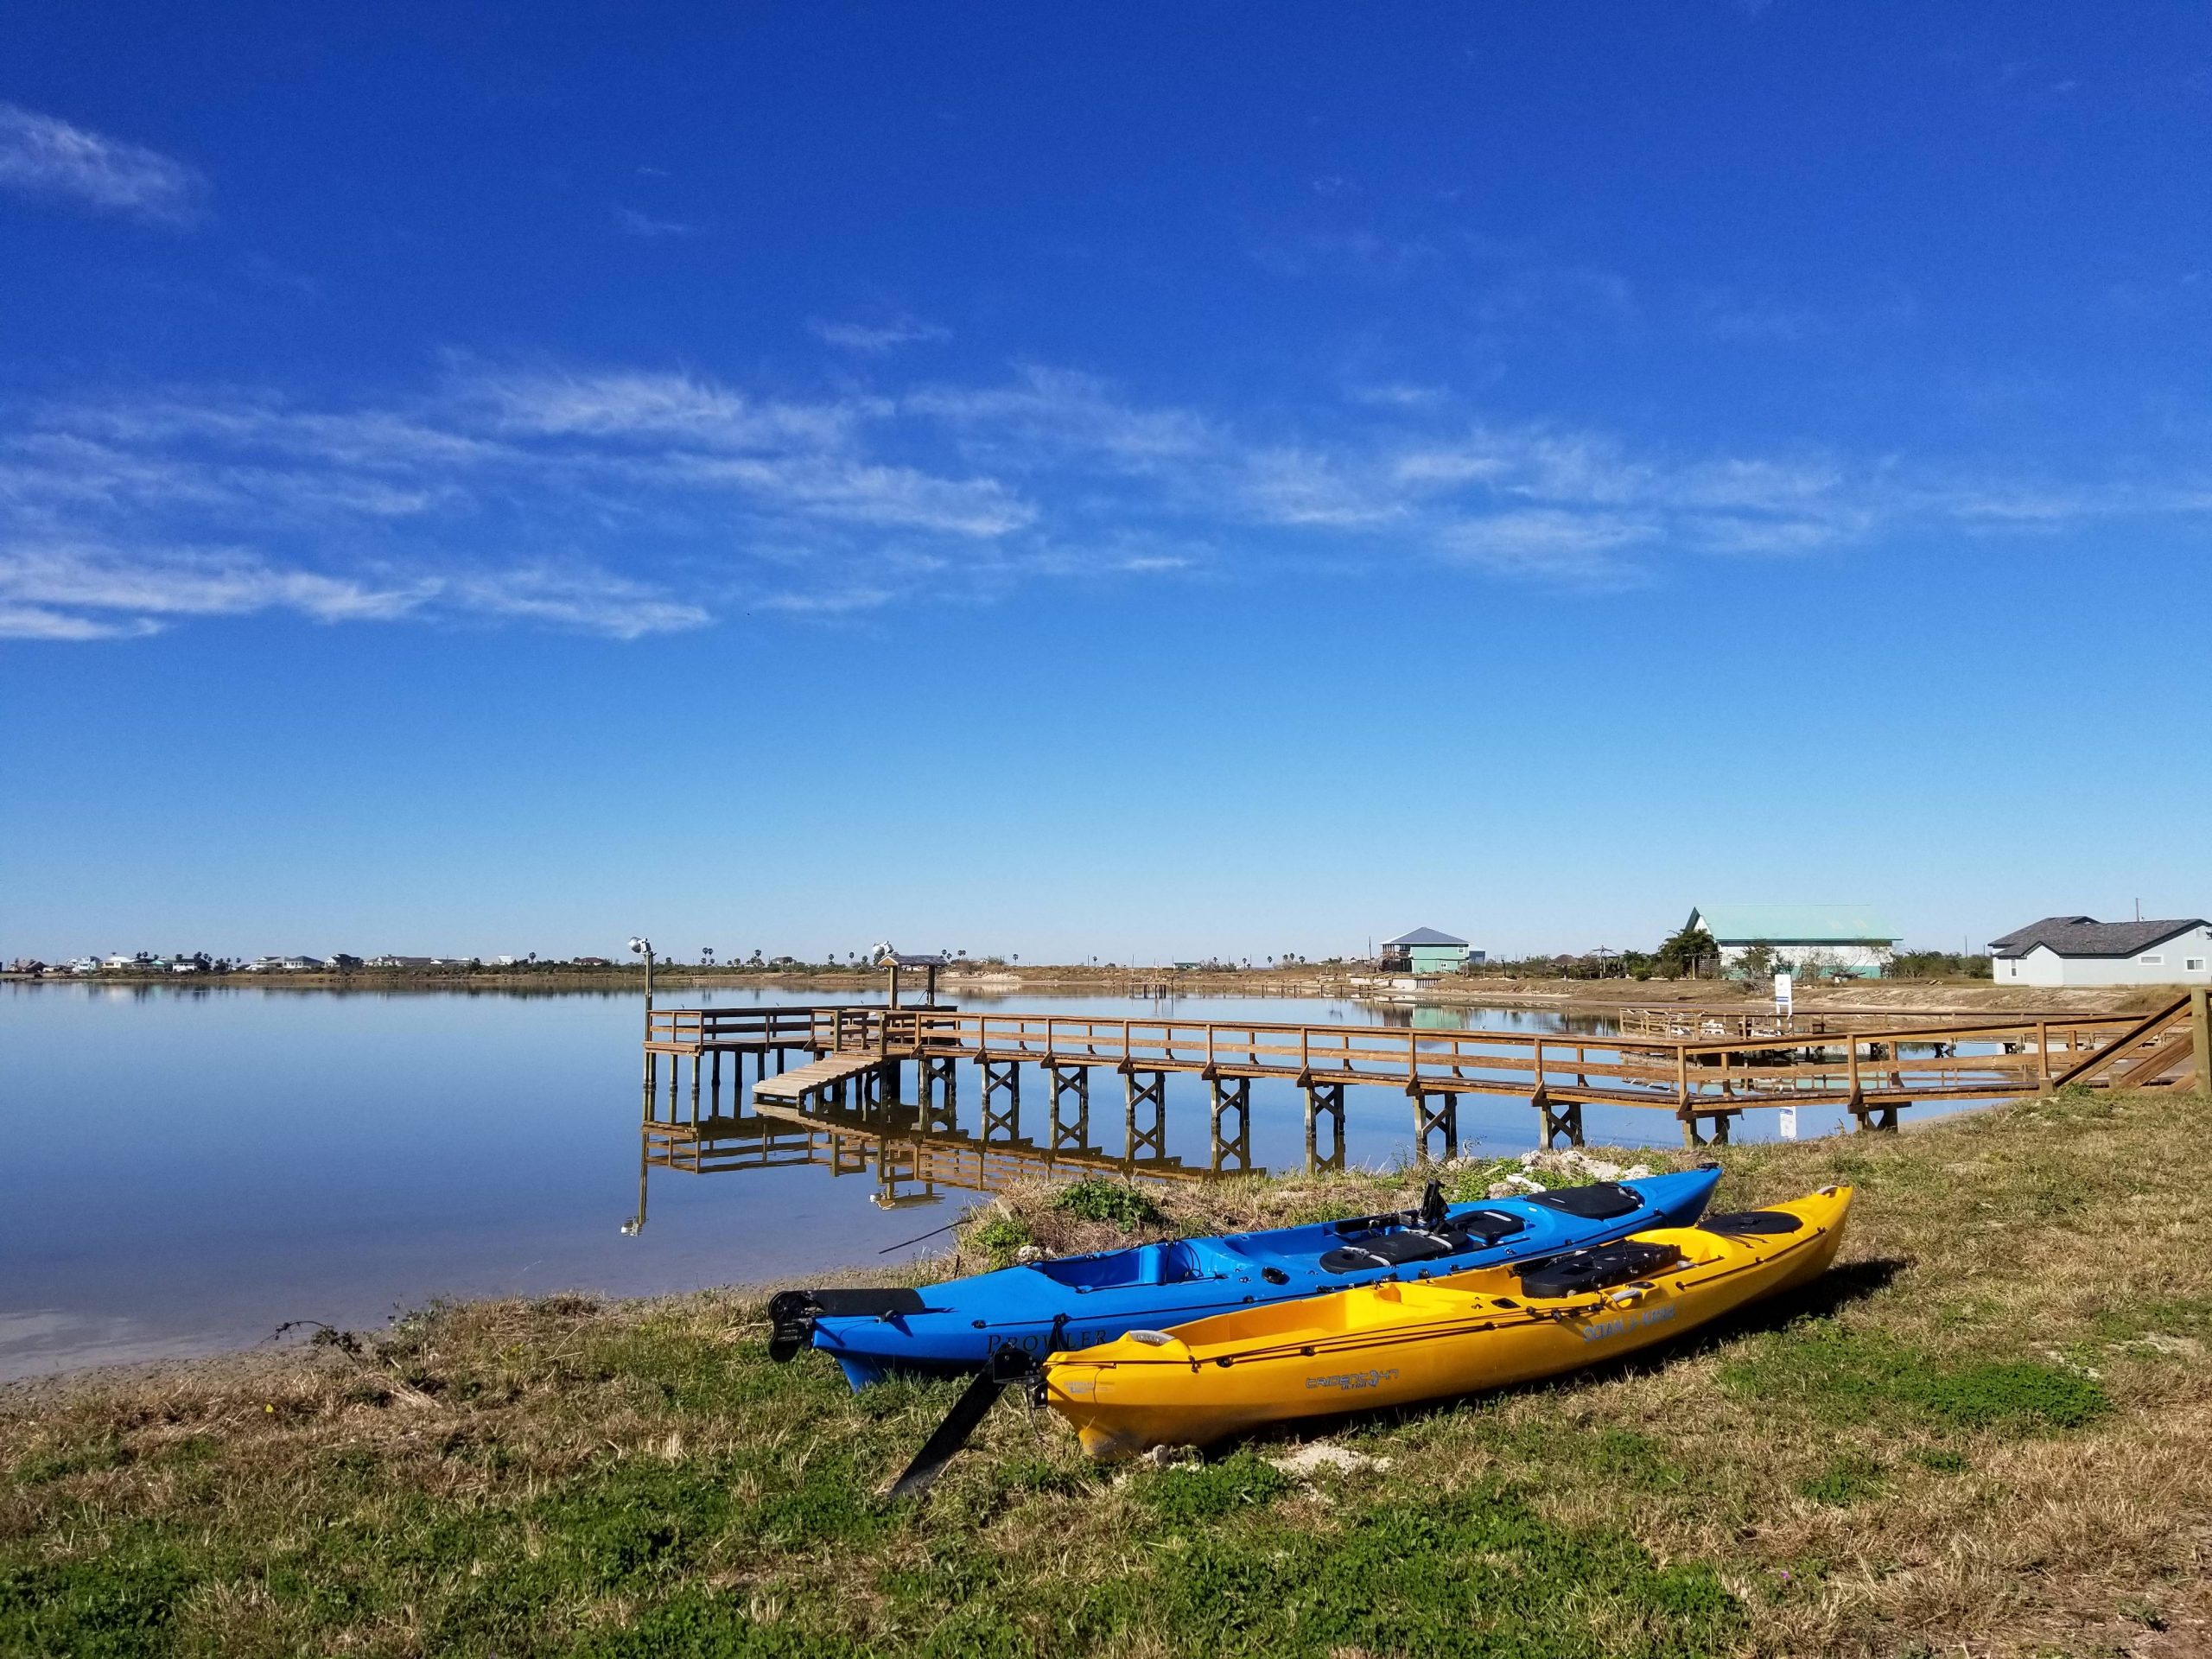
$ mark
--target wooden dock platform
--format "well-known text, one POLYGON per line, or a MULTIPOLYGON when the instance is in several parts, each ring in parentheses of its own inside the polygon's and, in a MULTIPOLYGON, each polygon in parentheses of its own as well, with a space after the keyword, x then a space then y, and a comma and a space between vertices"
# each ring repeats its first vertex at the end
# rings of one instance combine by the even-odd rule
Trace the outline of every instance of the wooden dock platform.
POLYGON ((670 1113, 677 1103, 677 1071, 688 1057, 695 1116, 705 1065, 718 1101, 723 1057, 731 1058, 741 1092, 747 1055, 754 1058, 756 1097, 807 1106, 898 1093, 900 1066, 915 1066, 918 1100, 952 1088, 956 1065, 978 1073, 986 1130, 1017 1124, 1023 1069, 1042 1073, 1056 1121, 1072 1109, 1088 1115, 1092 1072, 1121 1077, 1128 1109, 1157 1108, 1166 1074, 1195 1074, 1208 1082, 1214 1140, 1235 1146, 1246 1135, 1252 1083, 1287 1081, 1305 1093, 1308 1138, 1330 1117, 1339 1129, 1345 1087, 1389 1087, 1410 1098, 1416 1148, 1455 1145, 1457 1101, 1471 1093, 1521 1096, 1540 1112, 1543 1141, 1580 1144, 1582 1108, 1593 1104, 1666 1110, 1679 1119, 1688 1144, 1725 1141, 1732 1120, 1757 1108, 1840 1107, 1865 1128, 1894 1128, 1900 1111, 1917 1105, 2007 1098, 2076 1084, 2186 1088, 2207 1073, 2205 996, 2199 990, 2146 1014, 2023 1014, 1808 1033, 1792 1030, 1695 1038, 1115 1017, 847 1005, 813 1008, 653 1010, 645 1045, 649 1117, 658 1061, 667 1058, 670 1113))

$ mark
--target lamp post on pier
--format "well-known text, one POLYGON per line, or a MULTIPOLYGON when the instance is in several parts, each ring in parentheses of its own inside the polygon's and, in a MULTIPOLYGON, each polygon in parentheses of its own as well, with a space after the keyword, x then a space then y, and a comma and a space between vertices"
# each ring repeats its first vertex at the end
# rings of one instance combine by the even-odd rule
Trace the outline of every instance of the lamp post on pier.
MULTIPOLYGON (((644 1057, 643 1108, 640 1131, 640 1153, 638 1209, 634 1217, 621 1224, 624 1236, 636 1236, 645 1223, 651 1126, 653 1104, 654 1068, 652 1052, 648 1049, 644 1057)), ((653 949, 649 940, 640 936, 630 938, 629 949, 645 959, 645 1039, 649 1044, 652 1033, 653 949)))

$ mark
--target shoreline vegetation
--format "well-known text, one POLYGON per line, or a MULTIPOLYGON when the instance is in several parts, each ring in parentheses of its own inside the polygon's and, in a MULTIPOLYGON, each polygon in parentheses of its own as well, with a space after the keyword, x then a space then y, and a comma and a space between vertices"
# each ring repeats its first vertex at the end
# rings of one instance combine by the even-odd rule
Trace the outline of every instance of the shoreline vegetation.
MULTIPOLYGON (((2206 1098, 2071 1090, 1891 1134, 1723 1147, 1719 1208, 1742 1208, 1847 1179, 1860 1194, 1840 1266, 1808 1291, 1621 1365, 1502 1395, 1256 1440, 1178 1466, 1093 1467, 1055 1421, 1002 1402, 927 1500, 892 1504, 875 1497, 950 1405, 959 1384, 903 1382, 853 1395, 822 1356, 769 1363, 762 1291, 724 1290, 629 1304, 575 1295, 431 1307, 372 1334, 329 1331, 286 1349, 0 1389, 0 1651, 36 1654, 1119 1655, 2171 1655, 2201 1653, 2212 1636, 2211 1202, 2196 1166, 2206 1098)), ((1409 1201, 1421 1177, 1413 1168, 1150 1191, 1023 1187, 976 1206, 950 1255, 909 1276, 982 1268, 1032 1245, 1058 1253, 1168 1235, 1358 1213, 1409 1201)), ((1458 1195, 1479 1197, 1501 1168, 1471 1160, 1445 1168, 1458 1195)))
MULTIPOLYGON (((1668 1005, 1757 1008, 1772 1005, 1767 986, 1723 978, 1598 979, 1481 972, 1421 979, 1299 965, 1269 969, 1171 969, 1067 965, 1005 966, 949 969, 939 978, 939 1001, 957 1004, 963 995, 996 999, 1023 995, 1186 997, 1294 997, 1591 1013, 1668 1005)), ((346 992, 597 991, 611 995, 640 995, 644 971, 635 963, 590 968, 550 963, 337 972, 143 973, 112 969, 88 975, 28 975, 0 971, 0 982, 346 992)), ((1986 978, 1955 976, 1924 979, 1842 980, 1800 983, 1799 1012, 1950 1012, 1964 1015, 2030 1011, 2113 1012, 2155 1006, 2170 994, 2164 987, 2044 988, 1995 985, 1986 978)), ((661 964, 653 973, 656 999, 685 989, 821 990, 838 999, 882 992, 886 976, 877 969, 661 964)))

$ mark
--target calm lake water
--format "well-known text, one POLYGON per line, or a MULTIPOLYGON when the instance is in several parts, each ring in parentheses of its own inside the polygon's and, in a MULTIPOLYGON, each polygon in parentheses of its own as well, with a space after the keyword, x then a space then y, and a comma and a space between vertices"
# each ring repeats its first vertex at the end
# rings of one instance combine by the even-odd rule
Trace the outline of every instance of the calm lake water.
MULTIPOLYGON (((652 1175, 648 1224, 635 1238, 620 1233, 637 1199, 640 1002, 635 995, 590 993, 333 993, 238 987, 154 988, 0 985, 0 1377, 251 1345, 289 1319, 363 1328, 431 1299, 584 1289, 629 1296, 785 1278, 943 1248, 939 1240, 878 1254, 955 1217, 973 1197, 954 1192, 937 1206, 884 1211, 869 1201, 875 1185, 815 1166, 652 1175)), ((1173 1007, 1183 1018, 1561 1030, 1560 1015, 1505 1010, 1396 1008, 1322 1001, 1183 998, 1173 1007)), ((1409 1107, 1388 1089, 1348 1090, 1345 1139, 1353 1162, 1384 1162, 1410 1145, 1409 1107)), ((1300 1097, 1292 1085, 1262 1083, 1253 1090, 1253 1157, 1267 1167, 1294 1167, 1303 1154, 1300 1097)), ((1535 1114, 1518 1100, 1463 1096, 1461 1133, 1492 1154, 1535 1145, 1535 1114)), ((1204 1084, 1169 1079, 1168 1151, 1204 1165, 1207 1149, 1204 1084)), ((1678 1145, 1677 1126, 1663 1113, 1592 1108, 1586 1124, 1592 1141, 1678 1145)), ((967 995, 960 1006, 1157 1016, 1166 1004, 1027 994, 1005 1003, 967 995)), ((868 999, 680 989, 668 1005, 756 1006, 868 999)), ((1092 1111, 1119 1134, 1119 1085, 1103 1073, 1092 1111)), ((1034 1077, 1025 1082, 1024 1111, 1041 1117, 1047 1096, 1034 1077)), ((1738 1133, 1772 1133, 1771 1114, 1757 1114, 1738 1133)), ((962 1069, 963 1105, 973 1114, 974 1071, 962 1069)))

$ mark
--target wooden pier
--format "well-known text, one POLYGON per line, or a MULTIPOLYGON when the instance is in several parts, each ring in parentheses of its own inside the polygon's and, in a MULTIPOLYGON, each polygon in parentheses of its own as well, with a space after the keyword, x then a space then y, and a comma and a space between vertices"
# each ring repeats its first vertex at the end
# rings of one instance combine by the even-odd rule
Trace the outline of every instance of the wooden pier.
POLYGON ((1303 1093, 1308 1165, 1342 1160, 1344 1090, 1384 1087, 1407 1096, 1417 1155, 1451 1155, 1457 1148, 1459 1101, 1475 1093, 1524 1098, 1536 1113, 1541 1144, 1582 1144, 1584 1108, 1599 1104, 1671 1112, 1693 1147, 1726 1141, 1732 1123, 1751 1109, 1840 1108, 1863 1130, 1891 1129, 1911 1107, 2019 1097, 2075 1084, 2189 1089, 2212 1077, 2205 993, 2199 989, 2145 1015, 2039 1014, 1954 1020, 1898 1014, 1888 1027, 1818 1031, 1748 1029, 1722 1036, 1609 1035, 982 1012, 877 1006, 649 1010, 645 1046, 645 1132, 679 1163, 683 1141, 744 1110, 747 1063, 756 1110, 774 1106, 810 1117, 906 1099, 950 1125, 961 1065, 975 1075, 982 1143, 1020 1141, 1023 1073, 1037 1074, 1047 1100, 1052 1147, 1089 1146, 1094 1073, 1121 1078, 1125 1136, 1132 1152, 1165 1147, 1165 1077, 1195 1074, 1207 1083, 1211 1169, 1249 1165, 1252 1084, 1287 1081, 1303 1093), (733 1114, 721 1110, 727 1058, 733 1114), (913 1090, 902 1096, 902 1068, 912 1066, 913 1090))

